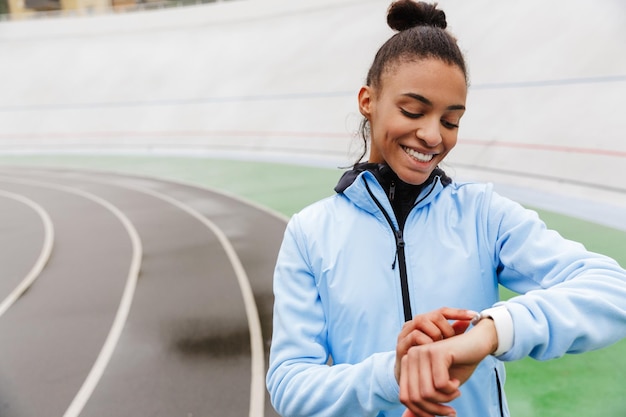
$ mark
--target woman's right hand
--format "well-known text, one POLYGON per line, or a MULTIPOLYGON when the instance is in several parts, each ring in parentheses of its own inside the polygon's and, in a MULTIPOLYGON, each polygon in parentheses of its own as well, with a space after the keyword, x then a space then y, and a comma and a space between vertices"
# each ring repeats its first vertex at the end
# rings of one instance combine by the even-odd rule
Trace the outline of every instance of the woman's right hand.
POLYGON ((411 347, 428 344, 455 336, 464 333, 470 325, 470 321, 475 317, 477 313, 470 310, 442 307, 442 308, 426 313, 415 316, 413 319, 405 323, 397 339, 395 369, 395 376, 397 381, 400 381, 402 359, 408 352, 411 347), (450 324, 450 320, 455 321, 450 324))

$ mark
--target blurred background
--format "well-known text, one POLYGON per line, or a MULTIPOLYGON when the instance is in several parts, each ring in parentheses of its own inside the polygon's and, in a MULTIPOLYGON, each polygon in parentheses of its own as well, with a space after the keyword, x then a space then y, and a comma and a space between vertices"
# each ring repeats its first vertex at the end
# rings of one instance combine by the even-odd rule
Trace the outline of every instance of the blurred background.
MULTIPOLYGON (((392 33, 383 22, 388 1, 315 0, 296 3, 278 0, 229 1, 180 7, 182 2, 165 2, 159 10, 125 13, 109 2, 97 8, 86 0, 73 4, 60 3, 53 15, 38 8, 8 4, 0 30, 0 77, 4 81, 0 101, 0 152, 17 154, 47 152, 206 156, 286 162, 331 167, 351 165, 361 146, 355 137, 360 117, 356 108, 356 94, 377 48, 392 33)), ((470 66, 471 86, 458 146, 448 159, 449 169, 460 176, 526 186, 616 204, 623 203, 623 168, 626 157, 626 143, 623 139, 626 80, 625 28, 626 4, 620 0, 606 0, 596 5, 584 1, 528 2, 475 0, 470 2, 450 0, 439 2, 448 13, 449 29, 457 36, 470 66)), ((137 3, 132 7, 149 8, 149 4, 137 3)))
MULTIPOLYGON (((0 161, 2 165, 52 166, 98 169, 171 178, 214 187, 239 195, 288 216, 311 202, 330 194, 342 168, 351 165, 359 154, 357 94, 376 50, 392 34, 384 19, 389 2, 380 0, 236 0, 215 2, 107 0, 0 0, 0 161)), ((626 4, 622 0, 584 1, 443 0, 438 3, 446 11, 450 31, 457 36, 468 61, 471 84, 458 144, 444 167, 454 178, 495 182, 497 190, 539 211, 550 227, 626 264, 626 116, 626 4)), ((626 415, 623 393, 624 343, 601 352, 539 364, 529 360, 509 365, 508 399, 514 416, 561 416, 566 409, 581 415, 626 415)))

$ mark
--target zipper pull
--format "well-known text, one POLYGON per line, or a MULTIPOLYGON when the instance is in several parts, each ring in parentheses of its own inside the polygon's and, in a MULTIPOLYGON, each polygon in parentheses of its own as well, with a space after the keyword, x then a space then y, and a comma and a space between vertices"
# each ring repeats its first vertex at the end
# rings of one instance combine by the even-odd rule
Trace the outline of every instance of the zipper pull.
POLYGON ((402 230, 397 230, 393 233, 395 233, 396 240, 396 244, 398 248, 406 246, 405 245, 405 243, 403 239, 403 234, 402 230))
POLYGON ((403 239, 403 234, 402 230, 395 230, 394 232, 396 243, 396 251, 394 256, 394 260, 392 264, 392 270, 395 270, 396 263, 398 259, 398 254, 399 248, 403 248, 405 245, 405 243, 403 239))
POLYGON ((395 182, 392 181, 390 186, 389 193, 389 199, 392 203, 394 201, 395 195, 395 189, 396 187, 395 182))

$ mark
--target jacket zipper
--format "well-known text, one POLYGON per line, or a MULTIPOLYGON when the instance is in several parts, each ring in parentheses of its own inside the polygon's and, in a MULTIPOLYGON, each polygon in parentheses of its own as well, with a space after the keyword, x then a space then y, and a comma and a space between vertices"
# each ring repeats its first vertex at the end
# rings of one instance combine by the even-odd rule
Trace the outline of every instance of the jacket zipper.
POLYGON ((498 368, 494 368, 498 397, 498 402, 500 414, 501 417, 505 417, 504 416, 503 395, 501 381, 500 383, 499 375, 497 369, 498 368))
MULTIPOLYGON (((372 199, 383 214, 393 232, 396 246, 396 253, 391 267, 395 270, 396 260, 399 265, 399 270, 405 322, 412 320, 412 313, 408 283, 408 278, 405 253, 405 242, 403 236, 404 223, 400 228, 396 229, 390 216, 372 192, 365 178, 361 177, 364 183, 367 191, 372 199)), ((435 188, 436 180, 433 181, 431 188, 423 197, 416 201, 411 210, 428 197, 432 193, 435 188)), ((390 184, 389 197, 391 202, 395 196, 395 181, 390 184)))
MULTIPOLYGON (((392 269, 395 269, 396 261, 398 262, 399 266, 400 280, 403 304, 403 308, 405 321, 408 321, 412 319, 412 311, 410 301, 410 297, 408 285, 408 280, 405 255, 405 243, 403 237, 403 230, 399 228, 397 229, 394 227, 392 219, 379 201, 373 194, 368 185, 367 181, 363 178, 367 190, 373 200, 382 212, 394 234, 396 249, 396 255, 392 264, 392 269)), ((395 194, 395 183, 392 183, 390 190, 390 200, 395 194)))
POLYGON ((404 313, 405 321, 408 321, 412 319, 412 311, 410 301, 410 297, 408 285, 408 279, 405 255, 405 243, 403 237, 403 230, 396 230, 395 233, 396 240, 397 256, 399 267, 404 313))

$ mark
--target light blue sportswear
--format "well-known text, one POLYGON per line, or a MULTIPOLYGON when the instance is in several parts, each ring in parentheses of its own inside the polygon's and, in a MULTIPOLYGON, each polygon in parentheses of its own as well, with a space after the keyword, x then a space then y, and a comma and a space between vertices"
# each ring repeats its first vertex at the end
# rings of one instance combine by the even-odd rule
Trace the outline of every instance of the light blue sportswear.
MULTIPOLYGON (((412 314, 420 314, 445 306, 480 311, 498 304, 506 306, 514 322, 514 343, 510 350, 497 358, 490 356, 483 360, 473 375, 461 388, 462 396, 451 403, 461 417, 500 417, 509 415, 503 391, 505 376, 503 362, 528 357, 544 360, 604 347, 626 336, 626 272, 612 259, 587 251, 581 244, 566 240, 554 231, 548 230, 536 214, 494 192, 491 185, 455 182, 444 187, 438 178, 422 190, 421 202, 409 213, 404 234, 412 314), (498 302, 498 283, 522 295, 505 302, 498 302)), ((404 319, 394 234, 385 217, 365 187, 365 183, 395 223, 393 211, 384 191, 372 173, 365 171, 345 191, 311 205, 293 217, 287 227, 275 270, 274 283, 275 297, 273 335, 267 383, 273 405, 281 416, 400 416, 404 409, 398 398, 399 388, 394 376, 395 347, 404 319), (328 367, 329 356, 334 364, 328 367)))

